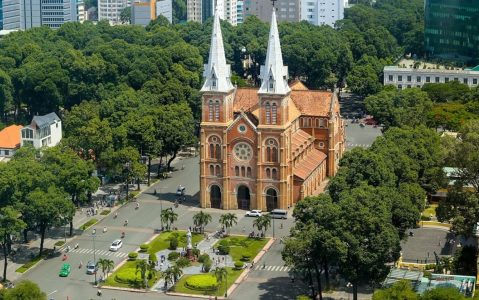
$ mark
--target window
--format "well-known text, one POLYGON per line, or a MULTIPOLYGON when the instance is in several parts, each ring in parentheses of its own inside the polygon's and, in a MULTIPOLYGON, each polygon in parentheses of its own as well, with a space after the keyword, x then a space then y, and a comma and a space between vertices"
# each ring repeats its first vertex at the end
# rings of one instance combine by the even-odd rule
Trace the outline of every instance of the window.
POLYGON ((278 179, 277 176, 277 170, 278 169, 274 168, 272 170, 272 179, 277 180, 278 179))
POLYGON ((416 80, 417 82, 421 82, 421 77, 419 76, 417 76, 416 80))
POLYGON ((320 142, 319 141, 318 146, 320 149, 324 149, 325 145, 324 142, 320 142))
POLYGON ((411 85, 407 85, 407 88, 411 88, 411 85))
POLYGON ((215 158, 215 145, 213 144, 211 144, 209 145, 210 149, 210 158, 215 158))
POLYGON ((251 178, 252 176, 252 172, 251 167, 247 167, 247 177, 251 178))
POLYGON ((430 82, 430 78, 428 75, 426 78, 426 82, 429 83, 430 82))
POLYGON ((215 166, 211 165, 209 167, 209 175, 214 175, 214 167, 215 166))
POLYGON ((440 82, 440 78, 439 77, 435 77, 435 83, 439 83, 440 82))
POLYGON ((9 156, 10 154, 9 155, 9 150, 4 150, 4 154, 5 156, 9 156))
POLYGON ((400 83, 398 86, 398 89, 402 89, 402 85, 400 83))
POLYGON ((272 124, 276 124, 277 120, 277 108, 276 103, 273 103, 272 106, 271 118, 272 124))
POLYGON ((412 76, 407 76, 407 81, 410 82, 411 82, 412 78, 412 76))
POLYGON ((402 76, 400 75, 398 75, 398 81, 402 81, 402 76))
POLYGON ((215 154, 216 159, 221 159, 221 148, 219 144, 216 144, 215 154))
POLYGON ((278 160, 278 145, 275 139, 270 138, 265 141, 266 150, 265 148, 266 155, 266 159, 265 157, 266 162, 277 162, 278 160))
POLYGON ((389 82, 392 82, 393 80, 393 75, 389 75, 388 78, 389 76, 389 82))
POLYGON ((241 173, 242 177, 246 177, 246 169, 243 165, 243 167, 241 167, 241 173))
POLYGON ((463 81, 463 83, 467 85, 468 83, 468 78, 464 78, 463 81))
POLYGON ((220 117, 220 106, 219 101, 216 101, 215 104, 215 121, 219 121, 220 117))
POLYGON ((240 176, 240 171, 238 166, 236 166, 235 169, 235 176, 240 176))
POLYGON ((218 165, 216 165, 215 170, 215 175, 217 176, 221 176, 220 171, 220 166, 218 165))
POLYGON ((449 78, 447 76, 445 79, 446 84, 448 81, 449 83, 449 78))
POLYGON ((266 117, 266 124, 270 124, 271 122, 270 111, 270 107, 271 107, 269 103, 266 103, 265 107, 266 117))
POLYGON ((213 121, 213 117, 214 109, 213 103, 210 99, 208 106, 209 114, 208 119, 209 121, 213 121))
POLYGON ((270 168, 266 168, 266 176, 267 178, 271 178, 271 173, 270 168))
POLYGON ((477 79, 473 79, 473 84, 476 85, 477 85, 478 80, 477 79))

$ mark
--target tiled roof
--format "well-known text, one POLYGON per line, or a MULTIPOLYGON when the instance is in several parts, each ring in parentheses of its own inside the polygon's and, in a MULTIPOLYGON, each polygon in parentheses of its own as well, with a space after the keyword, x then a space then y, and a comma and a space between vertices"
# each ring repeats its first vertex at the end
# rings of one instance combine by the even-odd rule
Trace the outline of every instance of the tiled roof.
POLYGON ((299 80, 295 80, 289 84, 290 87, 292 91, 303 91, 310 90, 299 80))
POLYGON ((233 108, 234 106, 234 111, 238 112, 239 111, 253 111, 256 104, 257 106, 259 101, 258 94, 258 89, 252 88, 238 88, 236 91, 233 108))
POLYGON ((7 127, 0 131, 0 148, 10 149, 14 149, 20 146, 20 142, 21 130, 24 127, 20 125, 12 125, 8 127, 7 127))
MULTIPOLYGON (((294 102, 303 115, 320 116, 326 116, 329 114, 331 103, 333 93, 326 91, 300 91, 296 90, 291 93, 291 97, 294 102)), ((335 110, 339 109, 335 106, 335 110)))
POLYGON ((314 148, 313 148, 303 160, 294 168, 293 173, 296 176, 304 180, 307 179, 310 174, 317 168, 320 163, 326 159, 326 154, 314 148))
POLYGON ((51 125, 55 123, 55 121, 60 121, 60 118, 56 115, 57 114, 53 112, 46 115, 40 116, 34 116, 32 122, 33 122, 40 128, 45 127, 51 125))
POLYGON ((313 137, 306 132, 300 129, 293 133, 291 140, 292 151, 295 152, 301 150, 300 147, 302 144, 304 149, 305 148, 312 142, 313 137))

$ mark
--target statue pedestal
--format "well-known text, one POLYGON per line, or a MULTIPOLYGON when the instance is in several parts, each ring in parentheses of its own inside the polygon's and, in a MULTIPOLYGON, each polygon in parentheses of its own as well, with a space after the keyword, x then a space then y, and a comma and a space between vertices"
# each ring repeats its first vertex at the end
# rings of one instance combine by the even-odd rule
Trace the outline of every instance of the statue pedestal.
POLYGON ((186 256, 190 261, 194 260, 194 256, 191 248, 187 248, 189 249, 186 249, 186 256))

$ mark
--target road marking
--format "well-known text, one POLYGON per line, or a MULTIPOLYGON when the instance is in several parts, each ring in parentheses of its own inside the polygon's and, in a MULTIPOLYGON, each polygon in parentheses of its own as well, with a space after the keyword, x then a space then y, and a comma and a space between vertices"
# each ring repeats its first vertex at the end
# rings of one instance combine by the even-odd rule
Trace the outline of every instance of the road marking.
POLYGON ((287 272, 291 269, 289 267, 285 266, 265 266, 265 268, 264 269, 262 265, 258 265, 254 267, 254 270, 264 270, 274 272, 287 272))
POLYGON ((266 270, 270 271, 272 267, 273 266, 267 266, 266 270))

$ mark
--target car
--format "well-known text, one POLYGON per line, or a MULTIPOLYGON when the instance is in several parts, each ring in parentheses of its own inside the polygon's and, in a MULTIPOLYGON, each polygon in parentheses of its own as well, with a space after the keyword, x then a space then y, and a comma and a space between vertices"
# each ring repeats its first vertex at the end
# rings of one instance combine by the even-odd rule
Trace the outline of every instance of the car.
POLYGON ((122 246, 122 240, 118 239, 119 240, 115 240, 111 245, 109 250, 112 251, 118 251, 122 246))
POLYGON ((258 217, 262 216, 262 214, 261 210, 250 210, 252 211, 247 211, 246 214, 246 216, 251 217, 258 217))
POLYGON ((97 265, 93 261, 89 261, 86 266, 86 273, 89 274, 95 274, 98 269, 97 265))
POLYGON ((59 276, 62 277, 66 277, 70 274, 71 270, 71 265, 66 263, 64 263, 59 273, 59 276))

